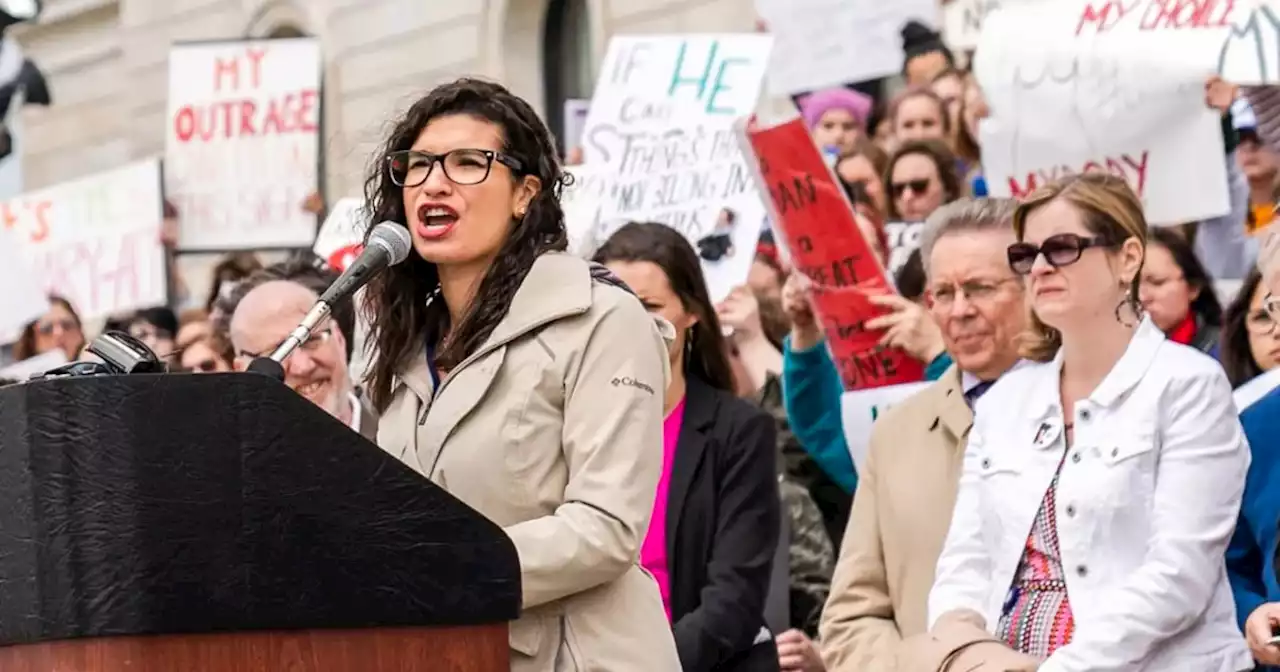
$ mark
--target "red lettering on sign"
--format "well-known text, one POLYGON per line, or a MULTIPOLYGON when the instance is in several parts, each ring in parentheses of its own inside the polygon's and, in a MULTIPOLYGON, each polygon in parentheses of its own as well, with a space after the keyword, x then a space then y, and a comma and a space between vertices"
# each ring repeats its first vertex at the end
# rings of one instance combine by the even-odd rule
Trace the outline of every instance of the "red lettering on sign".
POLYGON ((248 47, 242 55, 225 58, 215 58, 213 68, 214 91, 221 91, 225 89, 238 90, 242 87, 241 73, 245 70, 248 74, 247 88, 259 88, 261 81, 261 67, 262 61, 266 54, 266 49, 259 47, 248 47))
POLYGON ((251 99, 226 100, 203 105, 185 105, 176 112, 172 124, 175 135, 181 143, 210 142, 217 139, 315 133, 319 127, 319 115, 318 96, 316 90, 304 90, 273 97, 264 102, 251 99))
POLYGON ((1236 0, 1151 0, 1141 18, 1138 29, 1146 31, 1226 28, 1232 25, 1231 14, 1236 0))
POLYGON ((1148 172, 1149 151, 1145 150, 1137 155, 1124 154, 1088 161, 1078 168, 1064 165, 1035 170, 1027 173, 1025 179, 1020 181, 1015 175, 1008 178, 1010 189, 1014 198, 1023 198, 1041 186, 1068 175, 1092 171, 1105 171, 1124 179, 1141 199, 1144 195, 1148 172))

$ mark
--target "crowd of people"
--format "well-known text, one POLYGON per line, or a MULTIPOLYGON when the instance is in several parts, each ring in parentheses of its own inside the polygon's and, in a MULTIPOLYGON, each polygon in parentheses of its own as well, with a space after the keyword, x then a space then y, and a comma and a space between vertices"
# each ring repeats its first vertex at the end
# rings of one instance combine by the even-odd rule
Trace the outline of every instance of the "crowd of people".
MULTIPOLYGON (((1062 178, 1017 201, 987 197, 976 127, 984 115, 981 90, 934 33, 906 30, 905 88, 886 101, 851 88, 816 92, 797 101, 817 147, 831 154, 863 235, 884 267, 891 256, 884 222, 925 222, 921 244, 893 278, 898 294, 872 297, 886 312, 864 325, 924 364, 929 386, 876 419, 865 465, 853 461, 841 413, 842 383, 829 354, 809 279, 789 268, 772 234, 763 234, 747 279, 722 302, 712 303, 694 244, 661 223, 628 222, 584 259, 569 255, 558 196, 565 179, 555 140, 529 105, 497 84, 465 79, 433 89, 396 119, 369 177, 371 221, 403 222, 416 251, 334 312, 285 363, 287 385, 504 528, 520 554, 524 615, 510 627, 513 670, 782 670, 788 672, 891 670, 1241 671, 1280 664, 1280 594, 1275 552, 1280 515, 1280 391, 1238 409, 1231 393, 1280 366, 1280 236, 1270 232, 1280 180, 1280 148, 1257 123, 1252 94, 1215 79, 1206 82, 1206 103, 1222 114, 1234 213, 1215 220, 1151 228, 1133 191, 1118 177, 1094 173, 1062 178), (1220 279, 1242 280, 1233 296, 1218 296, 1220 279)), ((238 371, 282 342, 337 274, 323 259, 303 253, 268 267, 241 253, 220 265, 205 305, 179 312, 158 306, 107 323, 145 342, 180 372, 238 371)), ((26 327, 14 351, 18 360, 56 350, 81 358, 87 335, 71 304, 54 296, 48 313, 26 327)))

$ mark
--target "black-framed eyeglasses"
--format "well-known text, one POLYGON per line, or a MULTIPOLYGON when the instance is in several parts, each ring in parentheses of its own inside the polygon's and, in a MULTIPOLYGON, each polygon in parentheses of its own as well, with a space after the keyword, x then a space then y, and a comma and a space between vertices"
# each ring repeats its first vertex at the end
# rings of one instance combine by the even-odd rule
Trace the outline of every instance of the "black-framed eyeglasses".
POLYGON ((460 186, 474 185, 485 181, 489 175, 495 160, 518 174, 523 170, 522 164, 518 159, 497 151, 480 149, 456 149, 442 154, 434 154, 413 150, 391 152, 386 157, 388 173, 395 185, 401 187, 415 187, 425 183, 437 163, 441 165, 446 178, 460 186))
POLYGON ((1014 243, 1007 248, 1007 257, 1010 269, 1021 276, 1030 274, 1037 258, 1043 255, 1048 264, 1054 268, 1060 268, 1077 262, 1086 249, 1112 247, 1113 243, 1102 237, 1086 237, 1068 233, 1049 236, 1039 246, 1024 242, 1014 243))

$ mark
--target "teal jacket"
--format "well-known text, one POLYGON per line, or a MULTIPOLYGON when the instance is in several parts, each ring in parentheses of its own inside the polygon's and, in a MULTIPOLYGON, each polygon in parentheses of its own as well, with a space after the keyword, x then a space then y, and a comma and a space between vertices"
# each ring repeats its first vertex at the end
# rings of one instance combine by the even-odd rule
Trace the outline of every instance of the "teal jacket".
MULTIPOLYGON (((844 388, 824 342, 804 351, 792 350, 789 336, 784 340, 782 381, 784 406, 792 431, 801 444, 828 476, 850 494, 856 490, 857 476, 842 426, 841 396, 844 388)), ((932 361, 925 370, 926 381, 936 381, 952 364, 952 358, 945 352, 932 361)))

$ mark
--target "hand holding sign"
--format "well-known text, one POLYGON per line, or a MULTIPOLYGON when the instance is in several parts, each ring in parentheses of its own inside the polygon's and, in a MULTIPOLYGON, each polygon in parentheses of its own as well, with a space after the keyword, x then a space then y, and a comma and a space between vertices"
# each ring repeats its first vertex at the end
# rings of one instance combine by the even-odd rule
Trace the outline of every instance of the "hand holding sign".
POLYGON ((931 362, 946 350, 939 326, 929 313, 921 306, 895 294, 868 297, 872 304, 890 309, 892 312, 873 319, 866 322, 866 328, 872 330, 884 330, 885 334, 879 343, 883 346, 903 349, 921 362, 931 362))
MULTIPOLYGON (((847 390, 857 390, 918 381, 923 377, 923 365, 900 348, 884 346, 885 331, 869 328, 868 321, 887 312, 870 297, 893 292, 884 271, 858 226, 847 198, 811 139, 802 119, 795 119, 776 126, 748 131, 745 123, 738 126, 756 160, 756 178, 759 190, 768 193, 774 222, 779 226, 798 272, 812 282, 812 305, 826 335, 826 341, 847 390)), ((787 305, 795 318, 804 312, 793 288, 787 305)), ((793 337, 792 347, 801 347, 793 337)))
POLYGON ((733 289, 727 298, 717 306, 717 314, 722 326, 732 329, 732 339, 738 343, 755 340, 763 337, 763 330, 758 301, 751 289, 745 286, 740 286, 733 289))

